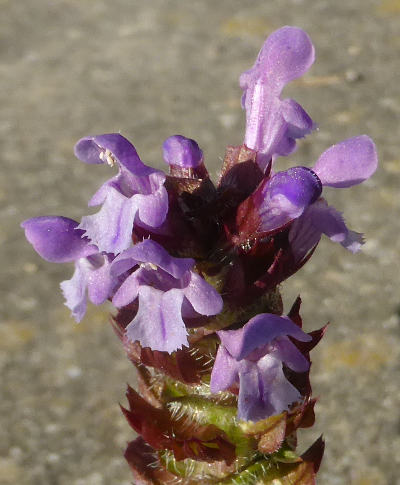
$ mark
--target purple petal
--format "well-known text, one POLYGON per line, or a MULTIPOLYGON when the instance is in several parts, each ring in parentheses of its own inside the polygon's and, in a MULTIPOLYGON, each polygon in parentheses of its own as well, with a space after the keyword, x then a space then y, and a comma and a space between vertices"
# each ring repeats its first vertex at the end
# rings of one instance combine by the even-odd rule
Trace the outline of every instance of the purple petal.
POLYGON ((159 267, 177 279, 182 278, 193 266, 195 262, 192 258, 177 258, 170 256, 166 250, 157 243, 149 239, 147 239, 125 251, 116 258, 113 263, 113 273, 115 270, 115 274, 120 274, 128 269, 139 263, 149 263, 158 267, 159 267), (122 267, 119 263, 126 260, 130 260, 131 263, 123 263, 122 267))
POLYGON ((305 372, 310 368, 310 363, 295 345, 286 337, 280 337, 275 341, 274 345, 274 349, 268 353, 273 356, 282 362, 283 362, 291 369, 296 372, 305 372))
POLYGON ((257 79, 261 78, 270 85, 270 89, 272 89, 279 94, 285 84, 305 74, 314 62, 315 54, 313 45, 307 33, 296 27, 285 26, 272 33, 265 42, 260 52, 254 65, 250 70, 243 73, 240 79, 241 88, 245 90, 257 79))
POLYGON ((215 393, 229 389, 238 379, 238 364, 228 353, 223 345, 220 344, 216 357, 211 374, 210 387, 211 392, 215 393))
POLYGON ((196 312, 202 315, 215 315, 221 312, 223 307, 223 301, 219 293, 197 273, 190 271, 190 280, 188 286, 183 289, 184 294, 191 304, 196 312))
POLYGON ((41 257, 47 261, 61 263, 74 261, 98 252, 97 248, 91 244, 87 238, 82 238, 84 231, 77 229, 78 223, 72 219, 56 216, 44 216, 26 220, 20 225, 24 228, 26 237, 41 257))
POLYGON ((142 286, 139 290, 139 306, 138 313, 126 329, 127 338, 131 341, 139 341, 143 347, 149 347, 153 350, 165 351, 171 353, 184 345, 188 347, 187 332, 181 316, 181 309, 183 298, 183 294, 181 290, 177 289, 173 289, 166 292, 161 291, 148 286, 142 286))
POLYGON ((262 48, 258 58, 258 69, 264 68, 267 76, 275 80, 276 83, 283 87, 287 83, 302 76, 309 70, 315 59, 315 52, 314 47, 308 34, 301 29, 296 27, 286 26, 279 29, 270 35, 262 48))
POLYGON ((320 178, 323 185, 339 188, 346 188, 361 183, 370 177, 374 173, 377 168, 378 161, 376 148, 372 140, 366 134, 348 139, 327 149, 321 156, 315 165, 313 169, 320 178))
POLYGON ((322 234, 327 235, 333 242, 337 242, 347 249, 354 253, 358 251, 363 243, 363 235, 348 229, 341 214, 334 208, 330 206, 323 200, 318 200, 307 209, 301 218, 295 221, 289 232, 289 239, 291 250, 297 261, 301 260, 308 252, 319 240, 322 234))
POLYGON ((304 167, 295 167, 283 172, 279 172, 272 177, 262 186, 258 190, 254 195, 254 203, 258 209, 259 215, 261 221, 259 230, 263 232, 267 232, 275 230, 287 224, 301 215, 308 205, 315 201, 321 193, 322 188, 318 177, 310 170, 304 167))
POLYGON ((240 379, 238 405, 238 418, 242 420, 251 421, 258 421, 266 418, 274 414, 274 410, 268 400, 264 401, 263 396, 264 385, 268 384, 263 379, 259 372, 256 364, 248 361, 243 361, 240 366, 239 379, 240 379))
MULTIPOLYGON (((302 138, 313 130, 315 126, 313 121, 307 113, 295 100, 291 99, 286 99, 282 101, 281 108, 283 117, 287 124, 287 137, 291 139, 295 139, 302 138)), ((292 152, 288 152, 287 155, 292 152)))
POLYGON ((162 172, 156 171, 149 175, 150 184, 153 190, 147 194, 141 194, 139 193, 132 196, 138 209, 138 213, 139 221, 143 222, 146 226, 153 227, 159 227, 165 220, 168 210, 168 194, 164 186, 165 176, 162 172))
POLYGON ((116 281, 116 279, 111 276, 110 271, 111 266, 107 257, 104 255, 104 261, 102 265, 97 268, 93 268, 88 271, 87 277, 88 295, 89 299, 93 304, 98 305, 104 303, 107 299, 111 297, 116 281))
POLYGON ((294 221, 289 231, 289 238, 290 248, 296 263, 300 262, 319 242, 322 235, 321 230, 314 226, 312 214, 314 209, 315 204, 319 203, 319 200, 306 209, 301 217, 294 221))
POLYGON ((281 317, 277 315, 267 313, 263 313, 255 316, 251 319, 239 330, 235 330, 221 331, 217 332, 220 338, 222 343, 228 351, 237 361, 245 358, 253 351, 260 348, 273 341, 275 338, 288 335, 300 341, 310 341, 311 337, 305 333, 287 317, 281 317))
POLYGON ((247 96, 246 113, 246 130, 244 142, 246 146, 258 151, 259 155, 257 159, 261 169, 264 170, 267 164, 276 151, 277 147, 286 133, 287 124, 282 115, 281 108, 281 100, 270 92, 268 87, 258 81, 253 87, 251 96, 247 96))
POLYGON ((163 157, 166 163, 170 165, 176 165, 183 168, 195 168, 201 164, 203 160, 203 153, 196 142, 193 140, 180 135, 174 135, 165 140, 163 144, 163 157))
POLYGON ((258 361, 257 365, 263 384, 263 401, 268 402, 272 410, 271 414, 265 416, 266 419, 269 415, 278 414, 285 410, 288 410, 289 406, 295 402, 301 400, 301 394, 286 378, 283 372, 281 361, 269 354, 258 361))
POLYGON ((87 267, 91 264, 85 259, 75 262, 75 271, 71 279, 64 281, 60 284, 64 297, 66 301, 65 304, 71 311, 74 318, 77 322, 81 321, 86 311, 87 305, 86 293, 87 283, 87 267))
POLYGON ((85 235, 97 245, 100 251, 117 254, 131 245, 132 241, 132 233, 133 223, 137 209, 137 205, 134 199, 126 197, 116 190, 109 186, 107 197, 100 211, 96 214, 83 217, 79 228, 85 231, 85 235))
MULTIPOLYGON (((144 270, 141 267, 125 279, 125 280, 118 289, 115 294, 112 301, 115 306, 119 308, 127 305, 136 299, 138 295, 141 280, 140 279, 141 274, 146 270, 144 270)), ((112 269, 114 270, 114 265, 112 269)), ((113 270, 112 274, 114 274, 113 270)))
POLYGON ((124 137, 118 133, 111 133, 102 135, 85 137, 78 141, 75 147, 74 151, 77 158, 86 163, 92 164, 107 163, 111 166, 116 162, 124 166, 132 173, 141 173, 145 167, 138 155, 134 146, 124 137))

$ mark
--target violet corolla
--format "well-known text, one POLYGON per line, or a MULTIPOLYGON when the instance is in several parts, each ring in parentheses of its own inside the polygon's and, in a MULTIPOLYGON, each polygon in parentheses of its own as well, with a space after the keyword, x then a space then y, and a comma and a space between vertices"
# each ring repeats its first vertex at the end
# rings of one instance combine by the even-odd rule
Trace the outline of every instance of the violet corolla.
MULTIPOLYGON (((323 186, 329 186, 335 188, 345 188, 362 183, 374 174, 377 168, 378 161, 376 148, 372 140, 366 134, 348 139, 327 149, 320 157, 313 168, 313 172, 317 175, 323 186)), ((329 237, 333 242, 337 242, 350 251, 354 253, 359 250, 363 242, 363 235, 348 229, 340 212, 328 205, 324 199, 320 198, 306 208, 300 217, 295 220, 289 231, 289 241, 292 252, 296 260, 300 260, 317 244, 323 234, 329 237)))
POLYGON ((85 231, 85 235, 102 251, 117 254, 130 246, 132 241, 132 231, 135 224, 147 228, 158 227, 164 222, 168 209, 168 195, 164 186, 165 173, 147 166, 141 161, 133 145, 120 134, 115 133, 83 138, 75 145, 75 154, 81 161, 91 164, 107 163, 112 166, 118 164, 119 171, 117 175, 103 184, 90 200, 89 206, 103 205, 101 210, 96 214, 83 217, 79 228, 85 231))
POLYGON ((78 229, 78 223, 72 219, 56 216, 44 216, 26 220, 21 224, 25 231, 26 237, 41 257, 47 261, 59 263, 75 262, 75 270, 71 279, 62 282, 61 286, 66 302, 66 306, 70 309, 75 320, 80 323, 85 313, 87 305, 87 294, 90 301, 96 305, 100 305, 112 296, 119 279, 110 275, 110 266, 113 256, 99 251, 97 247, 91 243, 82 230, 78 229))
POLYGON ((221 342, 212 372, 210 386, 211 392, 217 392, 227 390, 235 385, 239 385, 238 412, 238 418, 244 420, 258 421, 288 409, 290 405, 301 399, 301 394, 286 378, 283 371, 283 363, 295 372, 306 372, 310 365, 308 361, 288 337, 305 342, 312 339, 288 318, 266 313, 257 315, 251 319, 241 328, 237 330, 227 330, 218 332, 221 342))
MULTIPOLYGON (((291 168, 285 171, 275 173, 270 177, 266 177, 257 189, 251 196, 251 209, 256 211, 255 224, 246 231, 241 231, 247 238, 249 229, 253 232, 268 235, 278 232, 291 225, 289 235, 289 240, 297 259, 306 254, 319 240, 323 233, 353 252, 357 251, 361 247, 362 235, 348 230, 340 214, 333 208, 328 206, 324 200, 320 198, 323 186, 338 188, 350 187, 366 180, 374 173, 377 167, 377 155, 375 145, 368 136, 363 135, 348 139, 327 149, 320 157, 312 169, 301 166, 291 168)), ((247 200, 243 203, 248 205, 247 200)))
POLYGON ((113 298, 113 303, 118 307, 123 307, 138 299, 138 312, 126 328, 126 338, 131 341, 139 341, 142 347, 149 347, 153 350, 172 352, 188 344, 186 327, 184 322, 185 318, 191 319, 204 315, 208 316, 218 314, 222 309, 223 304, 222 299, 218 292, 197 273, 191 270, 196 262, 190 258, 177 258, 170 256, 164 248, 152 240, 144 240, 121 254, 114 260, 111 271, 114 276, 119 276, 134 267, 133 273, 125 279, 113 298))
POLYGON ((285 85, 306 73, 313 63, 315 57, 313 45, 308 35, 299 28, 286 26, 276 31, 268 37, 261 50, 253 67, 240 76, 240 86, 243 90, 242 105, 246 112, 246 130, 244 142, 246 146, 257 151, 257 161, 262 169, 266 168, 269 162, 277 156, 283 156, 288 155, 296 149, 296 139, 303 137, 312 131, 314 124, 311 118, 297 102, 292 99, 281 100, 280 95, 285 85))

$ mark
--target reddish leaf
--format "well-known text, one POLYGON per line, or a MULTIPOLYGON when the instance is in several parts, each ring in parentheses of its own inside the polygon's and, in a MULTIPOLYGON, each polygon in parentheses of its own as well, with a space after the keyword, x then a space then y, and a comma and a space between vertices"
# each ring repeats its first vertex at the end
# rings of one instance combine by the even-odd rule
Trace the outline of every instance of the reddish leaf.
POLYGON ((297 325, 301 328, 302 328, 303 324, 302 319, 300 315, 300 308, 302 301, 300 297, 301 296, 298 296, 292 306, 288 314, 288 317, 297 325))
POLYGON ((128 386, 127 395, 130 409, 121 408, 127 420, 134 430, 141 435, 146 442, 156 450, 172 450, 177 461, 189 458, 210 462, 224 460, 228 465, 232 463, 236 457, 235 452, 235 446, 228 441, 225 433, 214 425, 199 425, 187 418, 175 420, 168 408, 155 408, 141 397, 136 391, 128 386))
POLYGON ((175 476, 163 468, 158 462, 158 458, 155 450, 140 437, 129 443, 124 455, 132 471, 136 485, 162 485, 171 481, 176 478, 175 476))
POLYGON ((320 467, 321 462, 324 454, 325 443, 321 435, 310 447, 306 452, 304 452, 301 456, 304 461, 312 464, 314 472, 317 473, 320 467))

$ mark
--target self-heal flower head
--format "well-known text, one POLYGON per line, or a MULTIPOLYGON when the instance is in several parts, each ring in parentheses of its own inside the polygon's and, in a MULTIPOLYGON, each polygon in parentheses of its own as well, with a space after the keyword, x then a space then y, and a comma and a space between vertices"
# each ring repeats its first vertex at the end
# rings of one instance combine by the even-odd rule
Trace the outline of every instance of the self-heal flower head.
POLYGON ((109 255, 100 253, 97 248, 85 237, 82 230, 78 229, 78 222, 68 218, 55 216, 43 216, 24 221, 21 225, 25 231, 26 237, 41 257, 47 261, 59 263, 70 262, 75 262, 75 271, 72 278, 61 283, 61 287, 66 301, 66 305, 72 312, 73 316, 77 322, 81 321, 86 311, 87 301, 86 293, 93 304, 100 305, 113 295, 118 279, 110 275, 110 263, 113 258, 109 255))
POLYGON ((312 119, 297 102, 291 99, 280 100, 281 92, 286 84, 306 73, 313 63, 315 56, 313 45, 308 35, 299 28, 286 26, 276 31, 269 36, 263 46, 253 67, 240 76, 240 86, 243 90, 242 105, 246 112, 246 131, 244 143, 248 147, 258 152, 257 161, 263 170, 274 157, 281 155, 288 155, 296 149, 296 139, 301 138, 312 131, 314 125, 312 119))
MULTIPOLYGON (((346 188, 361 183, 369 178, 376 170, 378 161, 376 148, 372 140, 366 134, 348 139, 327 149, 320 157, 312 169, 318 176, 323 186, 328 186, 336 188, 346 188)), ((333 241, 339 243, 344 247, 354 253, 359 250, 363 242, 363 235, 348 229, 340 212, 327 204, 325 200, 320 199, 309 206, 297 220, 295 220, 289 231, 289 241, 292 252, 296 261, 300 261, 317 244, 324 233, 333 241)))
POLYGON ((209 316, 217 314, 222 310, 223 302, 218 292, 198 274, 191 270, 196 262, 190 258, 177 258, 170 256, 166 250, 152 240, 144 240, 125 251, 114 260, 111 271, 115 277, 135 267, 132 274, 126 278, 114 296, 113 303, 118 307, 123 307, 138 299, 138 310, 136 315, 126 328, 126 336, 129 341, 139 341, 142 347, 149 347, 153 350, 165 351, 170 353, 184 346, 188 346, 187 333, 184 318, 196 318, 201 315, 209 316))
POLYGON ((272 314, 264 313, 251 318, 241 329, 217 332, 221 342, 217 354, 211 376, 210 388, 213 393, 230 389, 233 385, 239 385, 238 412, 238 418, 250 421, 258 421, 288 409, 290 405, 301 399, 301 394, 286 378, 283 371, 283 363, 295 372, 306 372, 309 368, 309 362, 288 337, 304 342, 311 341, 311 337, 305 333, 287 317, 283 317, 272 314))
POLYGON ((101 210, 96 214, 83 217, 79 228, 85 231, 85 235, 102 251, 117 254, 128 248, 132 241, 132 232, 134 225, 150 228, 157 228, 164 222, 168 209, 168 195, 164 186, 165 178, 165 173, 146 166, 140 159, 133 145, 120 134, 115 133, 82 138, 75 146, 75 155, 83 162, 92 164, 107 163, 112 166, 118 164, 119 171, 117 175, 102 185, 89 202, 89 206, 103 205, 101 210))

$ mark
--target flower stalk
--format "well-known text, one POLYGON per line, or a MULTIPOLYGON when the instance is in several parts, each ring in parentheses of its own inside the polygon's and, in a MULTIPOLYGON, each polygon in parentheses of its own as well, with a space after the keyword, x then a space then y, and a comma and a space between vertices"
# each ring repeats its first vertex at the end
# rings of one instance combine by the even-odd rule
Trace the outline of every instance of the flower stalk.
POLYGON ((116 309, 111 322, 137 372, 137 389, 127 387, 127 405, 120 407, 130 425, 139 436, 128 445, 125 455, 137 484, 196 483, 233 485, 272 484, 314 485, 325 447, 321 437, 304 453, 297 452, 297 431, 313 426, 315 401, 310 382, 310 353, 324 335, 327 326, 306 333, 300 314, 300 296, 285 315, 279 285, 299 270, 313 254, 323 234, 355 254, 362 247, 362 235, 348 229, 341 214, 322 197, 323 187, 347 188, 367 180, 377 168, 377 155, 373 141, 366 135, 353 137, 327 149, 313 165, 300 165, 279 172, 279 158, 295 151, 297 140, 309 134, 316 124, 295 100, 280 98, 284 85, 306 73, 314 61, 314 48, 308 35, 297 27, 284 27, 271 34, 263 46, 253 67, 239 77, 247 123, 243 145, 228 147, 217 183, 210 179, 199 144, 181 135, 170 136, 163 144, 163 157, 168 167, 168 174, 143 164, 133 145, 119 133, 83 137, 75 147, 75 156, 86 164, 108 164, 119 172, 100 187, 88 204, 101 207, 97 213, 83 217, 79 223, 65 217, 51 216, 32 218, 22 224, 29 242, 44 259, 57 263, 73 262, 76 269, 71 279, 60 283, 67 305, 78 323, 85 315, 88 300, 97 306, 109 299, 116 309))

